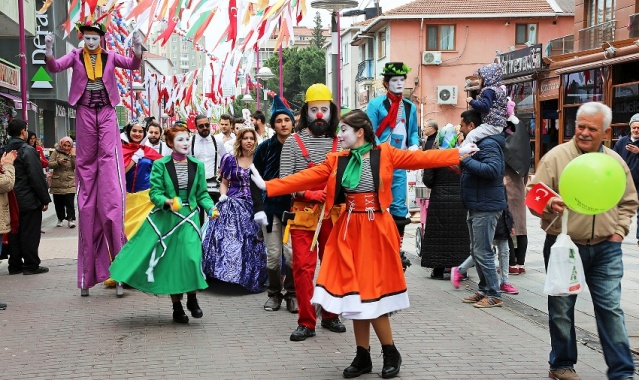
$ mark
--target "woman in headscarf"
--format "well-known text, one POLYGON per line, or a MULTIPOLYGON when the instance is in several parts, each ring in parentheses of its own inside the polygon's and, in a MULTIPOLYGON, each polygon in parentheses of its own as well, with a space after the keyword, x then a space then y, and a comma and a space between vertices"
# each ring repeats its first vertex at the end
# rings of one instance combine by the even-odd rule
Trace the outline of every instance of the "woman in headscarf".
MULTIPOLYGON (((421 251, 421 266, 433 268, 430 277, 434 279, 444 279, 445 268, 455 267, 462 263, 470 254, 470 245, 469 234, 466 222, 467 211, 463 206, 460 194, 460 172, 458 167, 443 167, 445 168, 425 169, 423 173, 423 183, 431 190, 427 217, 421 251)), ((458 134, 453 125, 448 124, 438 132, 433 148, 443 150, 458 147, 458 134)))
POLYGON ((75 152, 73 148, 73 140, 67 136, 61 139, 55 146, 55 150, 51 154, 47 165, 52 169, 52 173, 50 185, 50 192, 53 196, 53 200, 58 221, 57 227, 61 227, 66 219, 69 228, 76 228, 75 204, 76 186, 75 173, 76 159, 75 152))

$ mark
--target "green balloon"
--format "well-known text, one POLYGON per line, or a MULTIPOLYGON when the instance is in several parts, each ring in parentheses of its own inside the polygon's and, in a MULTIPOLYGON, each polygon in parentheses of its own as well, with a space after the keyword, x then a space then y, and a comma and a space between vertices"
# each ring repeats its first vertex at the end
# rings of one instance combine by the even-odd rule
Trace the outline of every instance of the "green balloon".
POLYGON ((578 213, 589 215, 594 215, 606 212, 616 206, 621 199, 626 189, 626 176, 623 166, 612 156, 599 152, 583 154, 573 160, 566 166, 559 179, 559 193, 567 207, 578 213))

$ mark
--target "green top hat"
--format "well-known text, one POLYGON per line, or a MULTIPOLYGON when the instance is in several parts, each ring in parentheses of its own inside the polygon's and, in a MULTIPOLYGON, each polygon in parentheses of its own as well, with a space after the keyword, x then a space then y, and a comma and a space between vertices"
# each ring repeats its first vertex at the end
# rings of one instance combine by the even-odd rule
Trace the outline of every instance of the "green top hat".
POLYGON ((103 37, 106 33, 107 29, 105 24, 103 23, 99 23, 92 21, 88 21, 84 22, 76 22, 76 27, 82 34, 86 31, 93 31, 99 33, 103 37))
POLYGON ((386 77, 401 76, 406 76, 411 70, 405 63, 401 62, 390 62, 385 64, 385 66, 382 71, 382 75, 386 77))

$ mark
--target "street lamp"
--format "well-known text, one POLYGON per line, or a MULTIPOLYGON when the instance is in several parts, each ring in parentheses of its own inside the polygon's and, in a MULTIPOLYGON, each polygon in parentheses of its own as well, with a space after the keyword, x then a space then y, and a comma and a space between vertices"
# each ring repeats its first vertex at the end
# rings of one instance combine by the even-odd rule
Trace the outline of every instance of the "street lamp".
MULTIPOLYGON (((265 67, 260 68, 257 74, 256 75, 257 80, 258 80, 256 93, 257 103, 257 110, 261 109, 260 104, 260 80, 264 80, 265 81, 274 77, 276 76, 274 75, 269 67, 263 66, 265 67)), ((266 97, 265 95, 265 99, 266 101, 266 97)))
POLYGON ((256 102, 250 94, 247 94, 243 96, 241 100, 243 102, 248 106, 248 104, 256 102))
POLYGON ((318 9, 325 9, 331 11, 331 40, 332 62, 332 91, 336 100, 337 109, 341 111, 341 88, 340 84, 341 80, 341 67, 340 63, 341 59, 341 41, 339 19, 339 12, 344 9, 354 8, 358 6, 358 2, 354 0, 316 0, 311 2, 311 7, 318 9))

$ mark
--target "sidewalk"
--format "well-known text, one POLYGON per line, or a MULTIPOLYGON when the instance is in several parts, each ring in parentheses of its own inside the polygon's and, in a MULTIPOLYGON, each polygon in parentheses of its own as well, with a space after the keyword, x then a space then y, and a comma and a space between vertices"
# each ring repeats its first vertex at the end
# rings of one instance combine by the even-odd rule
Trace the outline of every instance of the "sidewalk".
MULTIPOLYGON (((341 379, 342 371, 353 359, 355 350, 351 323, 346 321, 348 331, 341 335, 318 327, 317 336, 304 342, 289 342, 289 336, 296 326, 296 317, 285 311, 266 312, 262 309, 267 293, 249 294, 231 285, 215 283, 198 297, 205 316, 185 326, 172 323, 170 302, 167 297, 157 297, 126 289, 124 298, 115 298, 115 291, 99 285, 91 290, 91 297, 81 298, 76 282, 77 229, 57 228, 54 214, 46 212, 40 256, 51 272, 37 276, 7 275, 6 262, 0 263, 0 299, 10 305, 0 313, 0 342, 1 378, 137 378, 286 379, 341 379)), ((544 277, 541 251, 543 240, 537 219, 531 216, 529 220, 529 245, 525 275, 511 277, 521 294, 506 297, 504 308, 481 310, 460 302, 476 285, 470 280, 458 291, 448 281, 429 280, 430 269, 420 268, 415 252, 414 232, 418 224, 409 225, 404 245, 413 263, 406 273, 412 307, 391 317, 396 343, 403 357, 401 379, 540 379, 547 378, 549 342, 546 317, 546 298, 542 293, 544 277)), ((585 379, 604 379, 606 367, 601 353, 597 351, 596 330, 589 295, 584 293, 577 304, 577 320, 580 338, 578 372, 585 379)), ((639 339, 638 315, 639 262, 635 239, 627 239, 623 246, 626 251, 623 301, 630 335, 639 339)), ((382 364, 379 341, 371 338, 373 372, 361 379, 378 379, 382 364)), ((471 280, 476 280, 476 274, 471 271, 471 280)))

